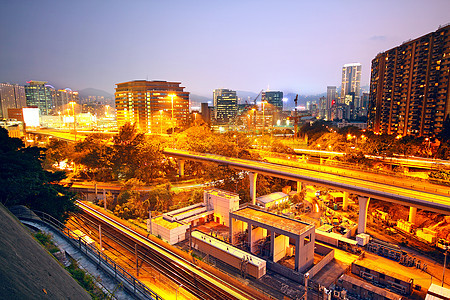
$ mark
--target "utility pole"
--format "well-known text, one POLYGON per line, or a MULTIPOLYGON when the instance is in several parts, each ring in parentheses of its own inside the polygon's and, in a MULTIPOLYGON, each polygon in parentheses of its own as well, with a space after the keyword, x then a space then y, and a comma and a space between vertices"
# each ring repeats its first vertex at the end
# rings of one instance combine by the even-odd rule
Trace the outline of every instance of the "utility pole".
POLYGON ((442 282, 441 287, 445 286, 444 285, 444 279, 445 275, 446 263, 448 251, 448 246, 444 246, 446 247, 445 250, 445 254, 444 252, 445 257, 444 260, 444 264, 442 278, 442 282))

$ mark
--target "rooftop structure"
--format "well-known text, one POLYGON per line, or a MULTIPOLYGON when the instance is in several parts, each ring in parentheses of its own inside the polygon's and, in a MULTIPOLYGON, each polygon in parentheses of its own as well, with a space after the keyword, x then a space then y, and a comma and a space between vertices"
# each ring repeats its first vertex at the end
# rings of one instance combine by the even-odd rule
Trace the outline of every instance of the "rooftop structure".
MULTIPOLYGON (((275 263, 284 258, 295 255, 294 270, 292 271, 303 272, 314 264, 314 248, 315 238, 314 225, 274 214, 252 207, 245 207, 230 213, 230 240, 232 245, 238 245, 245 250, 251 253, 266 257, 275 263)), ((271 265, 272 268, 277 268, 278 266, 271 265)))

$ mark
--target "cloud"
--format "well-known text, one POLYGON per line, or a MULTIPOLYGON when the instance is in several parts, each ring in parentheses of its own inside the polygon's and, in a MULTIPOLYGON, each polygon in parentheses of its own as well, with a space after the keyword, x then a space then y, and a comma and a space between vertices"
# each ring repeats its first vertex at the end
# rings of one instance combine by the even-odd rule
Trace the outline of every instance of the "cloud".
POLYGON ((373 41, 383 41, 387 40, 387 36, 383 35, 374 35, 376 36, 371 36, 369 39, 373 41))

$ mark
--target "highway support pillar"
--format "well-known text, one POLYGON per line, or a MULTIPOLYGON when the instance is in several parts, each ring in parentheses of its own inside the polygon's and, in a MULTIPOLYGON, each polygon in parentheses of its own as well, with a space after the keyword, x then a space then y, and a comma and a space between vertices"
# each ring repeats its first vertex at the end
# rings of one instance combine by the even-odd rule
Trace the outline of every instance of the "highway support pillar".
POLYGON ((417 208, 415 207, 410 207, 409 214, 408 222, 409 221, 411 223, 415 223, 416 215, 417 212, 417 208))
POLYGON ((257 177, 258 173, 250 172, 249 173, 250 191, 250 196, 252 200, 252 204, 255 205, 256 205, 256 187, 257 177))
POLYGON ((184 170, 185 160, 183 159, 177 159, 178 167, 179 171, 178 173, 179 177, 183 177, 184 175, 184 170))
POLYGON ((302 182, 301 181, 297 181, 297 194, 301 192, 302 188, 302 182))
POLYGON ((343 208, 342 206, 343 211, 347 211, 348 206, 348 202, 349 192, 344 191, 343 202, 343 208))
POLYGON ((367 212, 370 199, 371 198, 360 196, 358 196, 359 206, 359 210, 358 229, 358 234, 363 233, 365 233, 367 220, 367 212))

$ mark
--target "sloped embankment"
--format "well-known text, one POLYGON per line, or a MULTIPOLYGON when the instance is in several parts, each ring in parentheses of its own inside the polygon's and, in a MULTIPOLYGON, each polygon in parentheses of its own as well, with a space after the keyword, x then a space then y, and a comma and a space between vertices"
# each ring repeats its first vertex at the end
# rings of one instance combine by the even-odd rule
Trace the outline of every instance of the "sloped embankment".
POLYGON ((14 217, 10 215, 4 206, 0 204, 0 299, 92 299, 89 295, 69 274, 29 233, 14 217))

